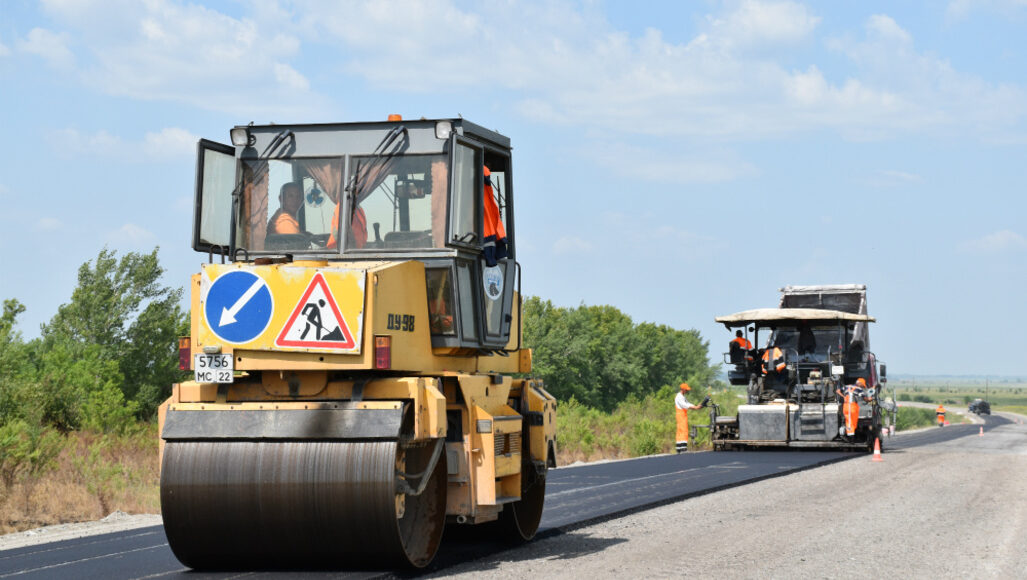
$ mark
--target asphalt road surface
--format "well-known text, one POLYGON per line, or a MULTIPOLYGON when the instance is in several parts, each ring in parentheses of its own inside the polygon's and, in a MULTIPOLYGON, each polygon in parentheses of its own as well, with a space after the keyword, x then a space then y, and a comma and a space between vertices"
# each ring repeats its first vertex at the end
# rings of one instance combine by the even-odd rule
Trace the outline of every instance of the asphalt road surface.
POLYGON ((879 463, 865 456, 681 501, 553 535, 546 539, 441 570, 437 576, 475 579, 544 576, 552 578, 668 577, 750 578, 1027 578, 1027 493, 1027 425, 993 415, 978 424, 935 428, 893 438, 879 463))
MULTIPOLYGON (((866 454, 819 451, 764 451, 756 452, 726 452, 660 456, 563 468, 550 471, 547 487, 546 509, 537 540, 514 550, 481 538, 471 526, 448 532, 436 560, 425 573, 442 575, 475 569, 479 565, 489 569, 498 561, 577 535, 577 530, 614 521, 660 507, 685 504, 682 500, 721 491, 850 459, 869 460, 866 454)), ((326 577, 381 577, 382 572, 333 572, 323 571, 216 573, 195 573, 183 567, 172 555, 160 525, 126 531, 0 551, 0 578, 147 578, 326 577)), ((978 433, 976 425, 959 425, 893 437, 885 440, 886 451, 902 452, 919 447, 943 445, 978 433)), ((994 417, 988 419, 988 430, 1008 420, 994 417)))

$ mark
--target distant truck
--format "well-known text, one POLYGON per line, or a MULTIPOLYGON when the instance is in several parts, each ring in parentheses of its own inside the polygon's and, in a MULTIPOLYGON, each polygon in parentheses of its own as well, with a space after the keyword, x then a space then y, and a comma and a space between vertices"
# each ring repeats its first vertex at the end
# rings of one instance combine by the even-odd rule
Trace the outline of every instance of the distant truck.
POLYGON ((978 398, 973 401, 969 404, 968 410, 979 415, 984 414, 991 415, 990 403, 982 399, 978 398))
POLYGON ((821 285, 817 286, 787 286, 781 289, 780 307, 749 310, 715 319, 730 330, 741 330, 744 340, 731 342, 731 351, 725 354, 725 362, 733 367, 728 373, 731 384, 747 386, 747 403, 739 406, 737 416, 720 415, 718 406, 711 409, 711 439, 715 449, 763 447, 805 447, 861 449, 871 451, 881 432, 882 416, 881 389, 885 381, 886 370, 869 347, 869 323, 876 320, 867 314, 866 285, 821 285))

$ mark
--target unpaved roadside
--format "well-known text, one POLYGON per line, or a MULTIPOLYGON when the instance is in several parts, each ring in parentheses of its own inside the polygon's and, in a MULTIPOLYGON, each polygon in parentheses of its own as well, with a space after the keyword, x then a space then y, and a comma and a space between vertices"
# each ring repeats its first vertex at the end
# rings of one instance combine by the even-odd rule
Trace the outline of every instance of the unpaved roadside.
POLYGON ((543 575, 560 578, 660 577, 795 578, 893 577, 902 578, 976 577, 1002 578, 1027 577, 1027 493, 1027 425, 1012 424, 940 444, 885 453, 881 463, 863 457, 692 499, 544 539, 488 558, 445 570, 440 576, 501 578, 543 575))

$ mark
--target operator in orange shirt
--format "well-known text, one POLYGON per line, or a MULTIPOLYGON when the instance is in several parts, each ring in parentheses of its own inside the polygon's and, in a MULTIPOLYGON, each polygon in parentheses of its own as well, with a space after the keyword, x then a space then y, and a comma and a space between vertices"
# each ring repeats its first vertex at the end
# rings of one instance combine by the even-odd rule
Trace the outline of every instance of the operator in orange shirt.
POLYGON ((943 427, 945 423, 946 417, 946 410, 942 404, 939 404, 936 410, 936 414, 938 425, 939 427, 943 427))
POLYGON ((300 184, 296 182, 289 182, 282 185, 279 197, 280 207, 269 220, 266 231, 271 234, 297 234, 302 233, 298 220, 298 214, 303 202, 303 193, 300 184))
POLYGON ((745 338, 744 339, 743 333, 740 329, 736 331, 736 337, 730 342, 733 344, 738 344, 740 348, 746 351, 751 350, 752 348, 751 342, 745 338))

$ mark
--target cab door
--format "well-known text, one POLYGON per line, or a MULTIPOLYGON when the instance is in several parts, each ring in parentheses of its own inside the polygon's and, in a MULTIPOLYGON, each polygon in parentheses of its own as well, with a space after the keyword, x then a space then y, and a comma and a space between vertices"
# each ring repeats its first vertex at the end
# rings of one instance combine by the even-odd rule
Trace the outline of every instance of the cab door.
POLYGON ((237 164, 234 147, 211 141, 200 139, 197 149, 197 168, 193 238, 193 248, 197 251, 228 255, 233 242, 232 238, 233 194, 237 181, 237 164))
POLYGON ((513 253, 510 159, 509 154, 470 141, 458 140, 454 149, 449 245, 460 250, 456 265, 463 343, 474 342, 484 349, 503 349, 509 343, 512 317, 512 310, 517 270, 513 253), (505 239, 486 240, 486 204, 492 204, 488 219, 499 222, 506 234, 505 239), (492 245, 498 251, 493 255, 486 255, 486 244, 492 245), (490 167, 489 187, 485 187, 485 167, 490 167))

